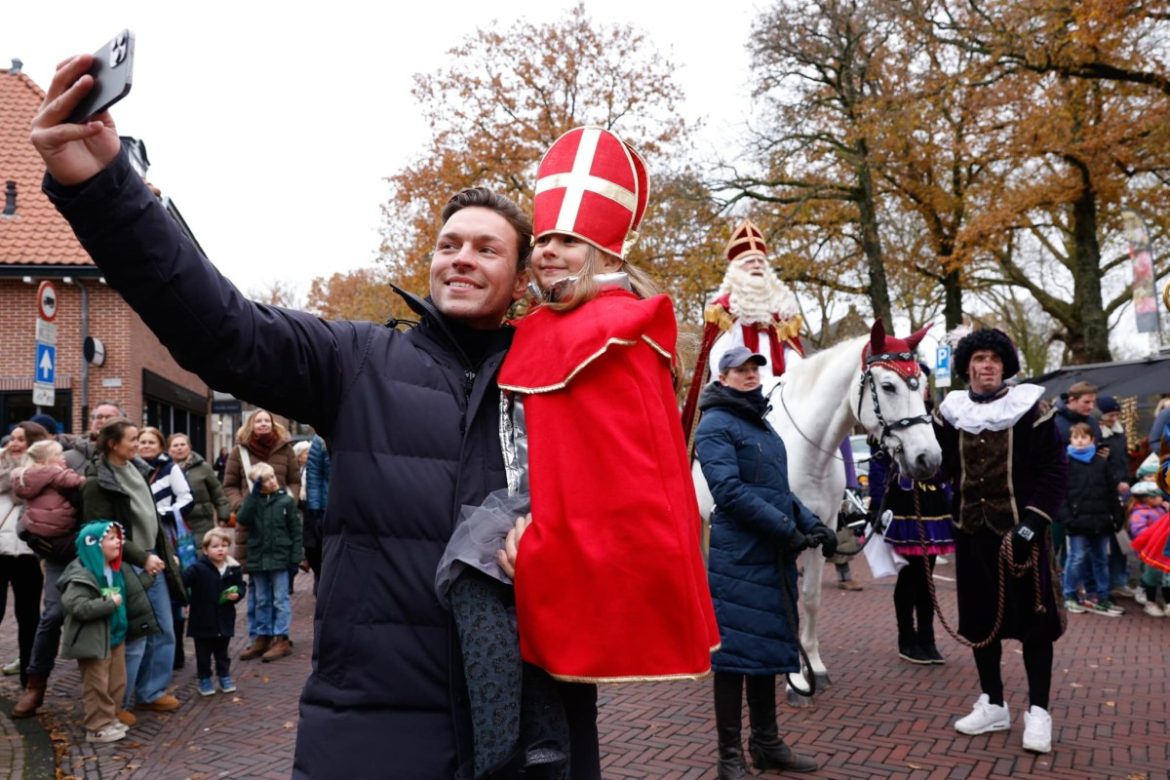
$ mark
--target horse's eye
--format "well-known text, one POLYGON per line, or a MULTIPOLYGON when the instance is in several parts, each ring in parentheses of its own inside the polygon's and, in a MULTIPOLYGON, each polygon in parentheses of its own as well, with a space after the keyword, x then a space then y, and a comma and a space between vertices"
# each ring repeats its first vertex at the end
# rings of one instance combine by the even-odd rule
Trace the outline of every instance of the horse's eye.
POLYGON ((892 394, 896 392, 896 387, 893 383, 887 382, 883 382, 881 386, 884 392, 892 394))

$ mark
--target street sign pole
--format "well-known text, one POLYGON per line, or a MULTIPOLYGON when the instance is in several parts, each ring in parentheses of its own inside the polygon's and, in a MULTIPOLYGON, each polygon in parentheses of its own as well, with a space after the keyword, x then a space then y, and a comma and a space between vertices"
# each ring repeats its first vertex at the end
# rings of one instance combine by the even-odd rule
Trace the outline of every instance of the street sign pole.
POLYGON ((54 321, 57 311, 58 298, 54 285, 48 281, 42 281, 38 288, 37 315, 35 335, 35 354, 33 390, 33 401, 38 413, 42 413, 42 407, 53 407, 55 403, 55 380, 57 327, 54 321))

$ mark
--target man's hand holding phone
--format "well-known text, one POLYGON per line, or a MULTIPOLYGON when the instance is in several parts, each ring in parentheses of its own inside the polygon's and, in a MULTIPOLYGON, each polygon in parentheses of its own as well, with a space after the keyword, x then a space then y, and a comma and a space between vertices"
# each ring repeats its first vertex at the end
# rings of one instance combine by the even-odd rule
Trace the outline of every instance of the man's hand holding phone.
POLYGON ((67 186, 79 184, 90 179, 110 164, 118 155, 121 145, 115 125, 108 111, 103 111, 85 123, 77 124, 68 122, 69 115, 95 86, 94 76, 88 74, 94 64, 94 55, 82 53, 59 64, 42 104, 33 121, 30 140, 45 161, 49 173, 58 182, 67 186))

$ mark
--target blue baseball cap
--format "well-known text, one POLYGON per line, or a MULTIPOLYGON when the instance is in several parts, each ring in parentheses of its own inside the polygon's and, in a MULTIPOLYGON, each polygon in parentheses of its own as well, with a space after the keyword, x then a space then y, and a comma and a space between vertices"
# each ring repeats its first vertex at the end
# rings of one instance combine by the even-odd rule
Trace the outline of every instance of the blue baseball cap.
POLYGON ((739 367, 748 362, 752 362, 759 366, 763 366, 767 364, 767 360, 762 354, 754 353, 746 347, 742 346, 735 346, 723 354, 720 358, 718 365, 719 372, 721 375, 726 373, 733 368, 739 367))

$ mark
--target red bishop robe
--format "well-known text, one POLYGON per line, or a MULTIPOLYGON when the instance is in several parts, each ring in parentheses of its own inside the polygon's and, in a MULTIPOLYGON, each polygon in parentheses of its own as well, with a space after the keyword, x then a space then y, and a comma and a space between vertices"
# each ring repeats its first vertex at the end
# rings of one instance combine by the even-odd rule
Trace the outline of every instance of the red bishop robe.
POLYGON ((710 670, 710 652, 720 643, 700 547, 700 520, 671 378, 677 328, 670 300, 662 294, 643 301, 625 290, 605 290, 595 300, 564 314, 540 307, 520 320, 498 380, 502 389, 524 395, 533 521, 521 540, 516 566, 515 593, 522 657, 560 680, 610 682, 703 676, 710 670))

